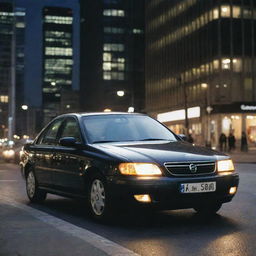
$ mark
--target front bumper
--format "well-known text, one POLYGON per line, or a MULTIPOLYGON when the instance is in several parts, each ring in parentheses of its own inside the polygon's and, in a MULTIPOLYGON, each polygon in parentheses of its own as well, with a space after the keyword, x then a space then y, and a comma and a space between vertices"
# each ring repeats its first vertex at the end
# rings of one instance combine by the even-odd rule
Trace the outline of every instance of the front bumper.
POLYGON ((108 178, 108 188, 112 197, 120 202, 127 204, 129 203, 137 205, 152 206, 164 209, 173 209, 192 208, 203 203, 223 203, 231 201, 234 195, 229 194, 230 187, 238 187, 239 181, 239 177, 237 173, 233 173, 228 175, 219 175, 200 177, 148 177, 113 176, 108 178), (180 184, 186 183, 213 182, 212 181, 216 182, 216 192, 182 194, 180 191, 180 184), (151 198, 151 203, 140 203, 134 199, 134 196, 139 194, 149 194, 151 198))

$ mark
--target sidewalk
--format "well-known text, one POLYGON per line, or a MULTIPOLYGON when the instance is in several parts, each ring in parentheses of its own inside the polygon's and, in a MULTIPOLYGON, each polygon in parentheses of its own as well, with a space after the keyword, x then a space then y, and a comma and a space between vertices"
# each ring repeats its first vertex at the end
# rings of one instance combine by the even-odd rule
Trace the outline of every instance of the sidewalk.
POLYGON ((31 216, 24 211, 11 206, 0 203, 0 255, 7 256, 17 255, 36 256, 58 256, 75 255, 80 256, 90 255, 97 256, 106 255, 105 253, 89 244, 71 235, 61 231, 31 216))
POLYGON ((112 256, 117 255, 134 256, 138 256, 138 255, 129 250, 86 229, 82 228, 26 205, 7 198, 0 195, 0 256, 76 256, 104 256, 108 255, 112 256))
POLYGON ((235 151, 231 153, 227 152, 228 153, 224 152, 228 155, 230 155, 231 159, 232 158, 235 163, 256 163, 256 151, 254 148, 253 150, 249 150, 248 152, 235 151))

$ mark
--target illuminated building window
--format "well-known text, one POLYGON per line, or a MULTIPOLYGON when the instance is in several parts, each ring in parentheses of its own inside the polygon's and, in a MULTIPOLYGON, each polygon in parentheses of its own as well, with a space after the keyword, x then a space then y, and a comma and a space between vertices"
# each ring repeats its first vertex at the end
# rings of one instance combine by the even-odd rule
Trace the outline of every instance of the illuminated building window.
POLYGON ((143 30, 141 29, 137 29, 135 28, 132 30, 133 34, 142 34, 143 32, 143 30))
POLYGON ((125 29, 124 28, 112 27, 104 27, 104 33, 120 34, 121 34, 125 33, 125 29))
POLYGON ((230 17, 231 16, 231 12, 230 7, 229 5, 225 5, 221 6, 221 17, 230 17))
POLYGON ((73 50, 72 48, 68 48, 54 47, 46 47, 45 50, 45 55, 49 55, 64 56, 72 56, 73 50))
POLYGON ((71 40, 70 39, 54 38, 45 38, 45 40, 48 44, 47 43, 48 47, 50 45, 54 45, 58 44, 60 46, 71 46, 72 44, 71 40))
POLYGON ((236 72, 241 72, 242 70, 242 63, 241 59, 233 59, 233 71, 236 72))
POLYGON ((46 15, 44 19, 44 22, 47 23, 62 24, 72 24, 73 18, 74 17, 60 16, 46 15))
POLYGON ((239 6, 233 6, 233 18, 240 18, 241 16, 241 7, 239 6))
POLYGON ((117 58, 117 62, 121 63, 125 63, 125 58, 117 58))
POLYGON ((48 38, 67 38, 71 39, 72 36, 71 33, 67 32, 59 31, 45 31, 45 37, 48 38))
POLYGON ((219 60, 214 60, 213 63, 213 68, 214 70, 218 70, 219 68, 219 60))
POLYGON ((15 24, 16 28, 25 28, 25 23, 23 22, 18 22, 15 24))
POLYGON ((103 63, 103 70, 111 70, 111 63, 107 62, 103 63))
POLYGON ((230 66, 231 60, 227 58, 228 59, 222 59, 222 69, 230 69, 230 66))
POLYGON ((15 16, 25 16, 25 12, 21 11, 16 11, 15 14, 15 16))
POLYGON ((112 43, 114 44, 104 44, 103 49, 105 51, 117 51, 121 52, 124 51, 124 44, 116 44, 112 43))
POLYGON ((122 63, 118 63, 104 62, 103 65, 103 70, 106 71, 114 70, 123 71, 125 69, 125 65, 122 63))
POLYGON ((103 15, 106 16, 111 16, 124 17, 125 15, 125 14, 124 10, 110 9, 106 9, 103 11, 103 15))
POLYGON ((8 96, 4 95, 0 95, 0 102, 3 103, 8 103, 8 96))
POLYGON ((124 80, 124 73, 122 72, 103 72, 103 79, 106 80, 124 80))
POLYGON ((112 57, 112 54, 110 53, 103 53, 103 61, 111 61, 112 57))

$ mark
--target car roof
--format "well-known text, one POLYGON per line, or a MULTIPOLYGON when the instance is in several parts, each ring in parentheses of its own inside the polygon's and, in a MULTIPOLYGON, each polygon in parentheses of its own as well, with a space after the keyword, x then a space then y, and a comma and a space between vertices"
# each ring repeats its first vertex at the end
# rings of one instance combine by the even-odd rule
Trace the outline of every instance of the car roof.
POLYGON ((57 118, 62 117, 74 116, 81 117, 85 116, 100 115, 118 115, 116 114, 123 115, 147 115, 142 113, 137 113, 121 112, 79 112, 77 113, 69 113, 58 116, 57 118))

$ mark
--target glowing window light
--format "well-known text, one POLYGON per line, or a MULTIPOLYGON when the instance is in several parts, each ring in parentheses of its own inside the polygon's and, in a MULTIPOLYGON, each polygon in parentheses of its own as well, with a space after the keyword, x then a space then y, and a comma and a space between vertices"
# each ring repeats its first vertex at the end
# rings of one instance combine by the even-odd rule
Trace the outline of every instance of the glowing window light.
MULTIPOLYGON (((161 113, 157 115, 157 120, 161 122, 168 122, 181 120, 185 120, 185 109, 180 109, 182 110, 178 110, 169 112, 161 113)), ((188 108, 188 118, 196 118, 200 117, 200 108, 199 106, 195 106, 197 107, 188 108)))

